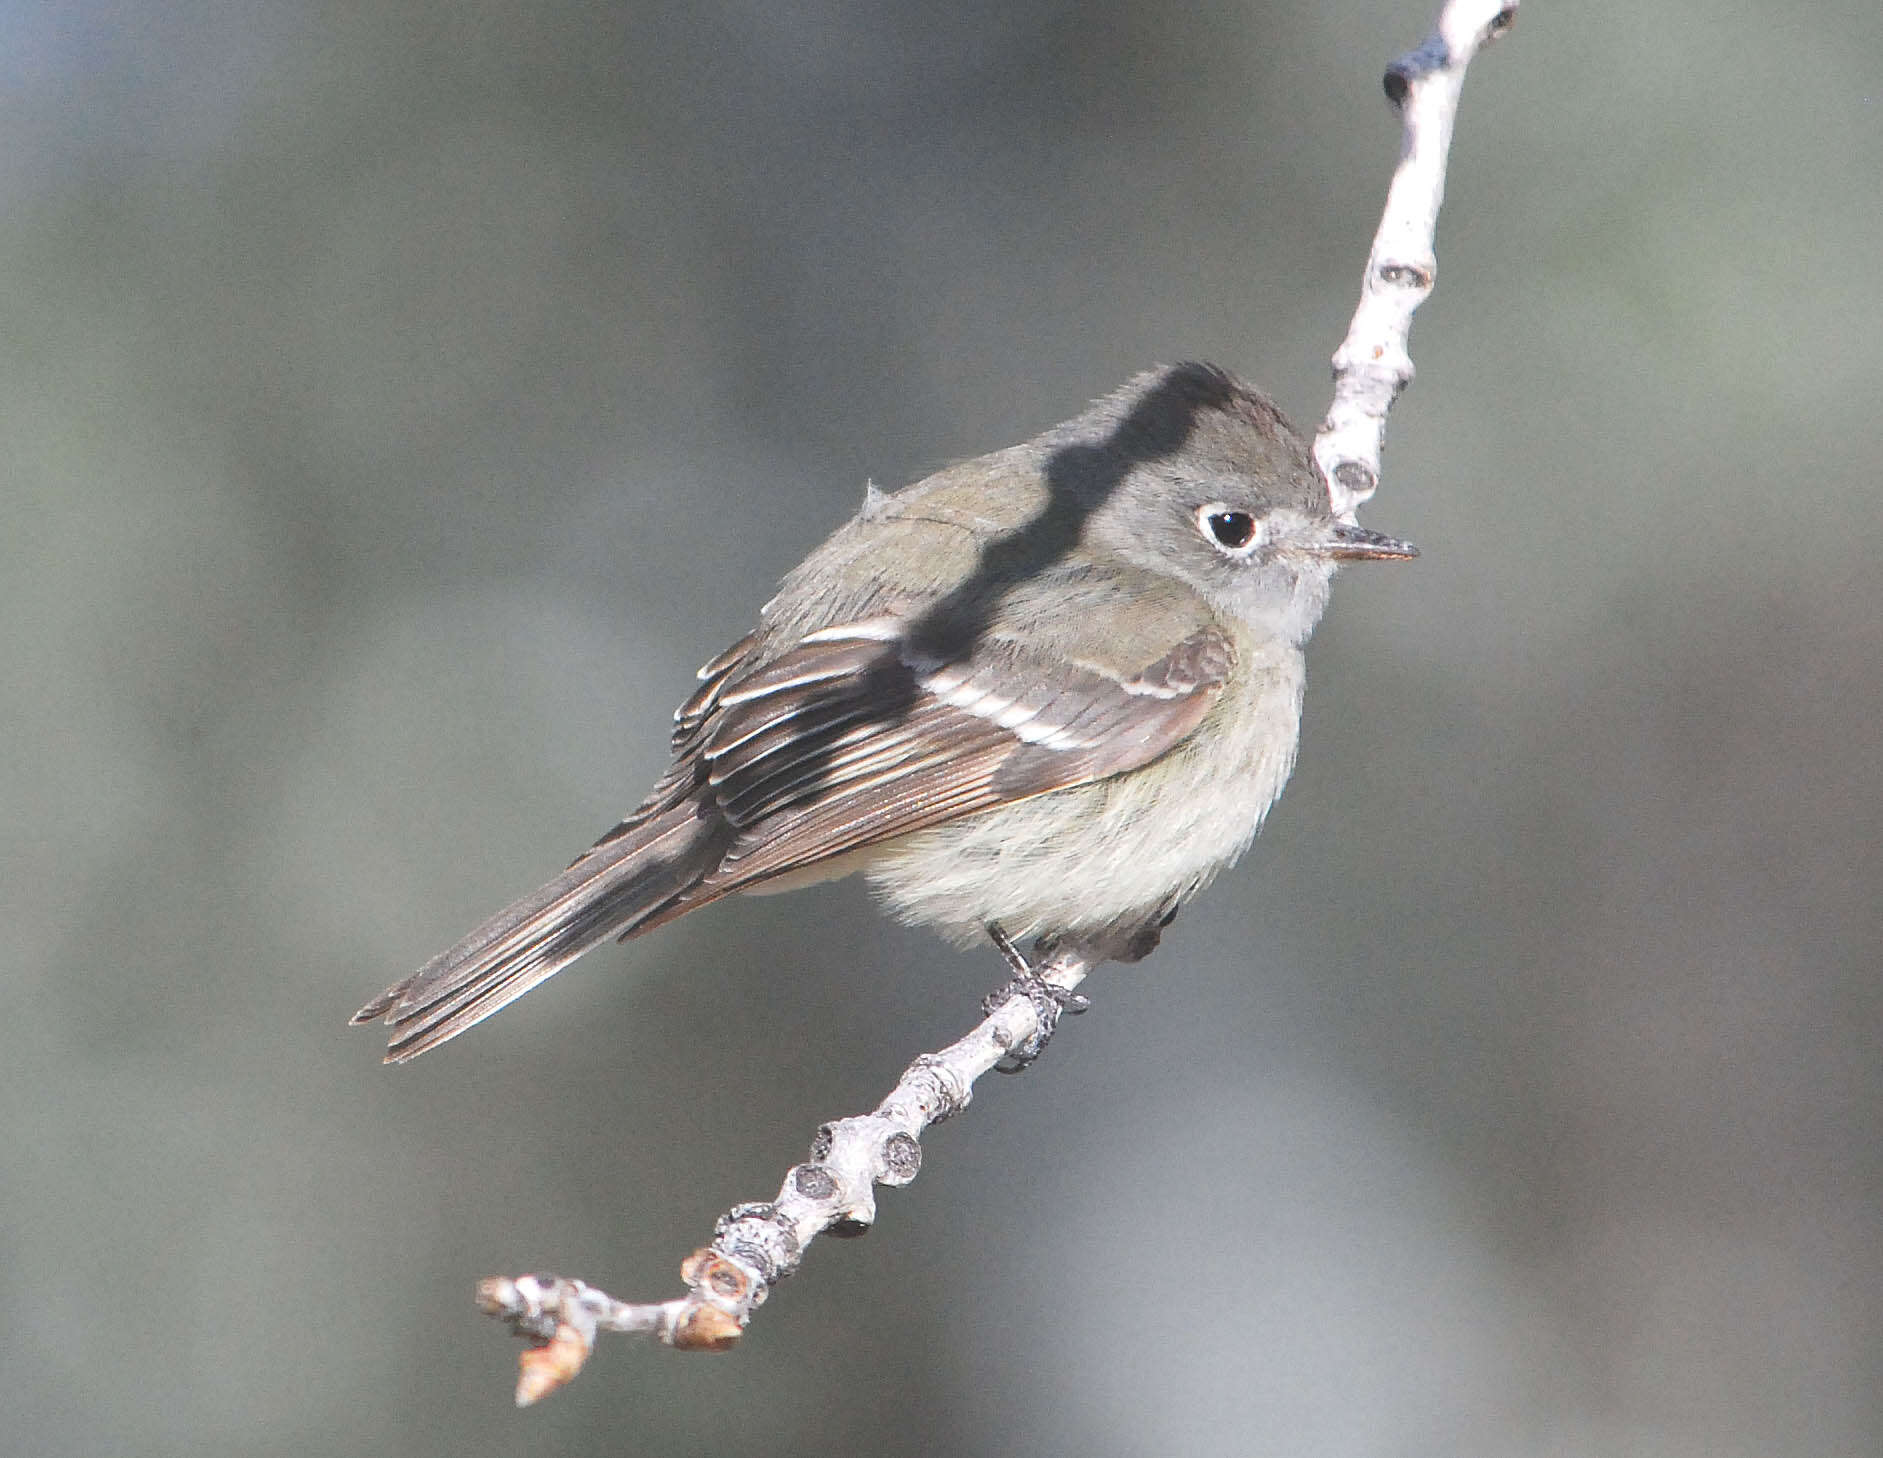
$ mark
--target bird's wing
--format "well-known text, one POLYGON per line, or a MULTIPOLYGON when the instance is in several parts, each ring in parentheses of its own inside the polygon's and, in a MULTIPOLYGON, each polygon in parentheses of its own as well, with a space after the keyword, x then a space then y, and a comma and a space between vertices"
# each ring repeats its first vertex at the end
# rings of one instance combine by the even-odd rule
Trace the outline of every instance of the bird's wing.
POLYGON ((683 902, 689 905, 853 850, 981 810, 1134 769, 1157 758, 1191 734, 1217 700, 1234 663, 1234 643, 1216 624, 1195 627, 1155 660, 1129 669, 1076 661, 994 636, 957 655, 937 660, 912 643, 908 620, 891 616, 815 630, 764 665, 716 686, 712 704, 687 733, 695 794, 717 811, 734 832, 724 859, 683 902))
MULTIPOLYGON (((965 652, 939 657, 915 647, 914 619, 890 613, 811 631, 777 653, 755 635, 701 670, 701 687, 676 715, 674 764, 645 803, 554 881, 508 908, 354 1015, 356 1023, 384 1018, 395 1028, 387 1061, 413 1058, 483 1019, 603 939, 637 935, 722 895, 883 840, 1005 803, 1131 770, 1164 754, 1193 731, 1219 697, 1234 662, 1233 642, 1218 626, 1177 619, 1186 632, 1152 662, 1127 670, 991 635, 965 652)), ((1126 629, 1146 627, 1143 611, 1098 641, 1131 641, 1126 629)))

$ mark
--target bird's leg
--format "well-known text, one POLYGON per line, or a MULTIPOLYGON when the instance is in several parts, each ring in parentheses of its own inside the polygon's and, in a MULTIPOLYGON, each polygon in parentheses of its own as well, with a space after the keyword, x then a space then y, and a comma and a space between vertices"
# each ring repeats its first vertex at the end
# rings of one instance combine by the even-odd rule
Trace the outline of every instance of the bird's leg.
MULTIPOLYGON (((982 999, 983 1015, 989 1016, 1008 999, 1017 994, 1027 997, 1036 1010, 1037 1028, 1033 1034, 1010 1050, 1008 1056, 994 1066, 997 1073, 1020 1073, 1036 1059, 1052 1035, 1062 1014, 1081 1014, 1091 1006, 1088 998, 1046 982, 1021 950, 997 923, 988 923, 988 934, 1014 974, 1013 980, 982 999)), ((1034 947, 1036 956, 1051 950, 1043 938, 1034 947)))
POLYGON ((989 936, 1017 979, 1028 979, 1034 976, 1033 968, 1019 947, 997 922, 989 922, 986 929, 989 936))

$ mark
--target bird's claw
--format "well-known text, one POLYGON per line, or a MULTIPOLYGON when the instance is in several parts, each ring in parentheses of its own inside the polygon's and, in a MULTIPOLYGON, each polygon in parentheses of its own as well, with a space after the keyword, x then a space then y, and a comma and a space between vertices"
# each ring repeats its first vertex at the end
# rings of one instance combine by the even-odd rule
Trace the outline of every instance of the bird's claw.
POLYGON ((1015 974, 1013 979, 981 1000, 983 1016, 991 1016, 1003 1004, 1016 995, 1026 997, 1035 1008, 1036 1026, 1032 1033, 1008 1049, 1006 1055, 993 1066, 996 1072, 1011 1074, 1022 1072, 1038 1057, 1055 1030, 1062 1015, 1078 1015, 1090 1009, 1091 999, 1045 980, 1007 934, 997 925, 989 924, 988 933, 1015 974))

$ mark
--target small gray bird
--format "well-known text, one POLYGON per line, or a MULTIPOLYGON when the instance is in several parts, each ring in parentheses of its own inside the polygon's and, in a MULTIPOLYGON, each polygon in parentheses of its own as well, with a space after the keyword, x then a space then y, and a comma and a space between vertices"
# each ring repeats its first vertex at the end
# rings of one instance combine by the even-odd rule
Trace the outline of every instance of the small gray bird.
POLYGON ((636 936, 733 891, 777 892, 861 870, 893 912, 964 943, 991 932, 1004 951, 1026 936, 1103 961, 1143 957, 1178 907, 1246 849, 1295 762, 1304 676, 1302 646, 1321 615, 1337 561, 1415 557, 1412 545, 1336 520, 1302 439, 1269 399, 1215 366, 1187 364, 1151 371, 1036 440, 948 468, 893 495, 871 489, 861 511, 787 576, 754 631, 700 670, 700 687, 675 715, 671 767, 640 806, 552 882, 506 909, 354 1015, 392 1026, 387 1062, 406 1061, 463 1032, 607 938, 636 936))

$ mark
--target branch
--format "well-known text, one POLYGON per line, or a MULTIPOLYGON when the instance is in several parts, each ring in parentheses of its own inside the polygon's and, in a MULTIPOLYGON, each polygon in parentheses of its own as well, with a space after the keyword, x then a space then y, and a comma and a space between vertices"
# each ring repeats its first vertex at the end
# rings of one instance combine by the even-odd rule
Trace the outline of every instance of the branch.
POLYGON ((1386 414, 1415 375, 1408 344, 1412 314, 1433 289, 1436 270, 1434 243, 1453 128, 1466 68, 1477 52, 1513 24, 1519 0, 1447 0, 1431 35, 1418 47, 1391 63, 1383 83, 1403 122, 1402 151, 1363 278, 1361 297, 1346 338, 1333 357, 1334 399, 1314 441, 1314 459, 1329 488, 1335 515, 1349 522, 1378 487, 1386 414))
MULTIPOLYGON (((1033 984, 1017 983, 990 1001, 984 1021, 953 1046, 916 1058, 875 1112, 825 1125, 818 1132, 808 1160, 789 1171, 774 1201, 736 1206, 718 1220, 712 1241, 682 1262, 683 1295, 659 1303, 624 1303, 578 1280, 550 1275, 487 1278, 477 1286, 479 1306, 533 1342, 520 1358, 516 1402, 528 1406, 571 1380, 587 1360, 599 1331, 645 1333, 676 1349, 722 1351, 733 1345, 773 1286, 795 1272, 816 1235, 860 1235, 875 1221, 874 1185, 907 1185, 920 1170, 920 1134, 967 1106, 976 1080, 1006 1060, 1025 1065, 1039 1050, 1080 982, 1101 957, 1068 949, 1047 959, 1033 984)), ((1314 444, 1316 464, 1328 482, 1336 514, 1348 521, 1377 488, 1386 413, 1414 374, 1407 347, 1412 313, 1432 290, 1436 266, 1433 243, 1452 131, 1465 69, 1477 51, 1511 25, 1519 0, 1446 0, 1435 30, 1421 46, 1396 60, 1385 74, 1386 93, 1403 115, 1404 143, 1348 336, 1334 357, 1335 396, 1314 444)))
POLYGON ((578 1280, 550 1275, 486 1278, 477 1285, 478 1305, 535 1343, 519 1358, 516 1404, 526 1407, 570 1381, 585 1363, 599 1330, 647 1334, 678 1350, 723 1351, 731 1347, 772 1287, 795 1271, 816 1235, 851 1236, 866 1233, 875 1219, 874 1185, 904 1186, 915 1178, 921 1164, 920 1134, 969 1105, 975 1081, 997 1065, 1025 1065, 1042 1047, 1062 1010, 1081 1006, 1071 995, 1098 959, 1080 950, 1052 954, 1037 969, 1037 983, 1014 983, 990 1000, 985 1019, 964 1038, 936 1053, 918 1056, 873 1113, 821 1126, 806 1162, 791 1169, 774 1201, 737 1205, 718 1220, 712 1241, 680 1266, 686 1294, 657 1303, 624 1303, 578 1280))

